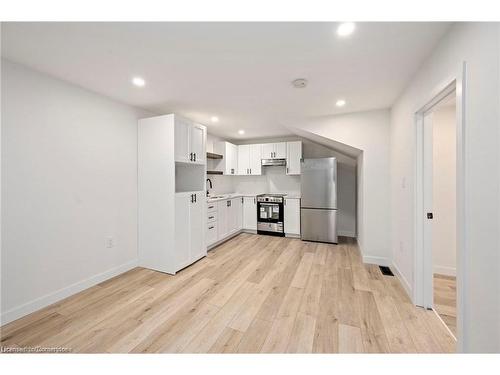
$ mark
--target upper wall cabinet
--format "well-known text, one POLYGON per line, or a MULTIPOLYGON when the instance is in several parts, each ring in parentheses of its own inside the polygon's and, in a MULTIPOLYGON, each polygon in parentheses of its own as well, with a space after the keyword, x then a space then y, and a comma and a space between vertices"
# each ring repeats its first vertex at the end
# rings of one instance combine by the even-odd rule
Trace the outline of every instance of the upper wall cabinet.
POLYGON ((222 141, 214 143, 214 152, 223 156, 223 158, 218 161, 216 168, 217 171, 222 171, 224 175, 238 175, 238 146, 228 142, 222 141))
POLYGON ((298 141, 294 142, 286 142, 286 175, 300 175, 301 173, 302 146, 302 142, 298 141))
POLYGON ((189 121, 178 116, 175 116, 175 161, 177 162, 201 164, 206 164, 206 127, 202 125, 196 124, 189 121))
POLYGON ((286 142, 281 142, 279 143, 271 143, 263 144, 262 147, 262 159, 285 159, 287 156, 287 149, 286 142))
POLYGON ((262 171, 261 163, 262 155, 262 144, 253 144, 249 145, 238 145, 238 175, 261 175, 262 171))

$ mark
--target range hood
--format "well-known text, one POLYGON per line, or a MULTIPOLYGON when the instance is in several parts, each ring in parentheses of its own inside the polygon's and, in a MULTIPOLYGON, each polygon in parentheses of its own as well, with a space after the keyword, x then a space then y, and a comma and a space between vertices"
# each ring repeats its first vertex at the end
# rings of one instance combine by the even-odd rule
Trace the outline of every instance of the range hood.
POLYGON ((262 166, 286 166, 286 159, 262 159, 261 162, 262 166))

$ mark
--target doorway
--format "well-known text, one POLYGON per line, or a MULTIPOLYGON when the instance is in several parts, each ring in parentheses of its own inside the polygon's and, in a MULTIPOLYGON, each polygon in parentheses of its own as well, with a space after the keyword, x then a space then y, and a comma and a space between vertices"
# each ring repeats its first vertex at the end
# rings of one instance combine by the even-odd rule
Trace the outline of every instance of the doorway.
POLYGON ((435 311, 452 334, 457 340, 457 351, 461 351, 462 343, 463 302, 461 286, 464 278, 463 252, 464 216, 464 155, 463 132, 464 128, 462 78, 452 81, 429 100, 416 114, 416 186, 415 257, 414 300, 415 304, 435 311))
POLYGON ((452 92, 424 115, 424 142, 430 142, 423 148, 431 154, 425 159, 428 163, 424 164, 424 178, 432 178, 429 182, 431 191, 427 201, 433 217, 428 223, 430 227, 432 262, 433 308, 450 331, 456 336, 456 198, 456 93, 452 92), (428 174, 425 169, 429 169, 428 174))

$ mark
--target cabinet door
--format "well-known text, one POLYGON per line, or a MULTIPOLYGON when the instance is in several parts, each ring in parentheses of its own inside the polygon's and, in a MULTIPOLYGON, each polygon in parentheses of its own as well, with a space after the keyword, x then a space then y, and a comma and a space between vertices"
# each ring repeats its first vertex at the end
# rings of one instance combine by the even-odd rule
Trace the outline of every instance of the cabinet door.
POLYGON ((238 146, 229 143, 230 147, 229 153, 231 154, 230 173, 230 174, 234 175, 238 174, 238 146))
POLYGON ((248 145, 239 145, 238 148, 238 175, 248 175, 249 173, 249 152, 250 146, 248 145))
POLYGON ((302 142, 299 141, 295 142, 286 142, 287 148, 287 153, 286 160, 287 158, 286 175, 300 175, 301 171, 302 146, 302 142))
POLYGON ((264 159, 273 159, 275 150, 274 143, 269 143, 265 144, 262 144, 262 153, 261 157, 264 159))
POLYGON ((239 197, 241 198, 234 198, 233 201, 233 206, 235 218, 236 231, 238 231, 242 229, 243 217, 243 197, 239 197))
POLYGON ((180 162, 190 162, 190 145, 191 127, 189 123, 183 119, 176 116, 174 120, 175 124, 174 129, 174 134, 175 142, 174 147, 175 161, 180 162))
POLYGON ((281 142, 279 143, 275 143, 274 152, 274 158, 277 159, 285 159, 287 155, 287 143, 285 142, 281 142))
POLYGON ((257 230, 257 214, 256 197, 244 197, 243 206, 243 229, 252 230, 257 230))
POLYGON ((176 271, 186 266, 190 263, 190 253, 191 241, 190 220, 191 198, 192 193, 177 193, 175 196, 175 250, 174 259, 176 271))
POLYGON ((262 145, 260 144, 252 144, 254 145, 249 145, 250 163, 249 167, 250 169, 250 174, 253 175, 261 175, 262 171, 261 172, 262 166, 261 162, 262 156, 262 145))
POLYGON ((217 219, 218 229, 218 240, 222 240, 223 239, 229 235, 228 220, 227 209, 227 205, 226 200, 217 202, 218 207, 217 209, 218 221, 217 219))
POLYGON ((285 199, 284 212, 284 230, 286 234, 300 235, 300 199, 293 199, 285 199))
POLYGON ((206 225, 206 219, 207 215, 205 213, 206 201, 204 198, 206 194, 202 191, 193 192, 195 195, 195 200, 190 206, 190 235, 191 239, 190 250, 190 257, 191 263, 206 255, 205 229, 206 225))
POLYGON ((194 154, 194 161, 198 164, 206 164, 206 130, 204 126, 197 124, 191 125, 190 142, 190 152, 194 154))

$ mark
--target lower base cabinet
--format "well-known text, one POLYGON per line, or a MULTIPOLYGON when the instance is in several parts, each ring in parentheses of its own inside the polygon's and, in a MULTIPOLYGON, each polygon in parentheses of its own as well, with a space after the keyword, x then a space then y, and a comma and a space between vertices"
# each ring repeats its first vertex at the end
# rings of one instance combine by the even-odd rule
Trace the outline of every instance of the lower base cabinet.
POLYGON ((300 199, 296 198, 286 198, 284 206, 284 230, 286 235, 300 236, 300 199))
POLYGON ((179 270, 194 262, 202 257, 206 255, 206 248, 205 229, 206 225, 204 211, 205 213, 205 195, 204 191, 189 192, 176 193, 175 200, 175 210, 176 216, 175 227, 175 259, 176 269, 179 270))
POLYGON ((207 219, 206 223, 207 227, 206 238, 207 246, 210 246, 229 237, 238 232, 242 229, 243 215, 243 197, 238 197, 209 203, 207 205, 207 219))
POLYGON ((248 230, 257 231, 257 211, 256 196, 249 196, 247 197, 243 197, 243 224, 242 222, 243 229, 248 230))

